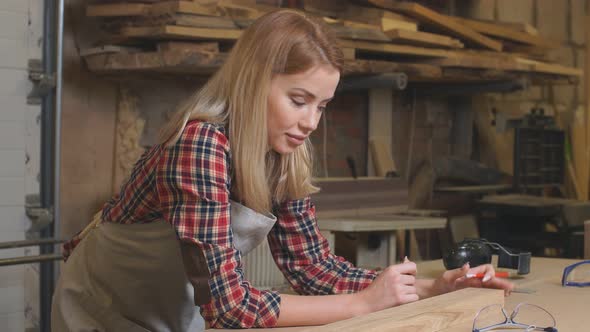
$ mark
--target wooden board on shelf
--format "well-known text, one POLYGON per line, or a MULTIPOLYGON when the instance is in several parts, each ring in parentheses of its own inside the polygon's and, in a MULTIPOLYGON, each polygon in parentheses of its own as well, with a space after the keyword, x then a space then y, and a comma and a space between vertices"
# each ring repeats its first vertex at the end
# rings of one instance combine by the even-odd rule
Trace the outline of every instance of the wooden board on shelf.
POLYGON ((425 57, 444 58, 448 56, 448 51, 441 49, 424 48, 420 47, 403 45, 399 45, 384 43, 376 43, 360 41, 341 40, 339 44, 343 47, 346 47, 364 51, 389 54, 410 55, 421 57, 425 57))
POLYGON ((447 58, 428 60, 427 62, 434 65, 438 65, 444 67, 472 68, 477 69, 509 70, 525 70, 528 68, 526 65, 518 63, 515 58, 509 58, 500 54, 496 57, 483 55, 472 52, 461 52, 458 51, 454 52, 449 52, 447 58))
POLYGON ((497 24, 511 28, 515 30, 529 34, 529 35, 538 36, 539 34, 538 30, 530 24, 517 22, 494 22, 497 24))
POLYGON ((374 29, 360 28, 352 27, 348 25, 337 23, 333 23, 328 25, 334 32, 337 37, 345 39, 360 40, 374 41, 383 42, 388 42, 392 40, 384 33, 380 30, 374 29))
POLYGON ((256 19, 264 14, 269 11, 273 10, 278 8, 272 6, 259 4, 255 1, 251 0, 218 0, 217 3, 218 9, 226 16, 234 18, 248 19, 252 20, 256 19))
POLYGON ((225 17, 206 16, 180 13, 169 14, 171 15, 157 16, 148 16, 126 17, 113 18, 105 21, 101 24, 104 28, 110 31, 130 26, 138 26, 142 27, 149 26, 174 25, 181 26, 185 26, 201 28, 224 29, 238 29, 238 27, 232 19, 225 17))
POLYGON ((140 52, 141 50, 140 48, 115 45, 103 45, 95 47, 83 49, 80 50, 80 56, 84 57, 86 56, 98 54, 108 54, 126 52, 128 53, 133 52, 140 52))
POLYGON ((372 25, 382 27, 382 30, 399 29, 403 29, 417 31, 418 26, 416 21, 407 17, 394 13, 390 11, 377 8, 358 6, 339 0, 334 1, 314 0, 305 0, 302 7, 307 11, 318 15, 363 23, 372 25))
POLYGON ((475 20, 449 16, 448 18, 455 21, 460 24, 467 26, 476 31, 483 34, 528 45, 545 48, 556 48, 560 46, 541 37, 529 34, 529 33, 519 31, 505 25, 475 20))
POLYGON ((326 16, 338 16, 346 11, 348 6, 348 2, 339 0, 302 0, 303 9, 307 12, 314 13, 319 15, 326 16))
POLYGON ((157 50, 160 52, 178 51, 191 52, 196 52, 218 54, 219 52, 219 44, 216 42, 190 42, 168 41, 157 43, 157 50))
POLYGON ((129 38, 143 38, 150 39, 173 38, 199 40, 205 39, 208 40, 235 40, 241 35, 241 30, 235 29, 216 29, 200 28, 165 25, 166 26, 152 27, 126 27, 121 30, 121 36, 129 38))
POLYGON ((522 71, 528 71, 528 72, 549 74, 565 76, 578 77, 583 77, 583 70, 578 68, 572 67, 568 67, 563 65, 543 62, 519 57, 520 58, 515 58, 517 62, 526 66, 526 68, 522 71))
POLYGON ((380 21, 380 25, 382 30, 384 31, 396 29, 402 30, 413 31, 418 31, 418 24, 415 22, 411 22, 403 20, 399 20, 387 18, 381 18, 380 21))
POLYGON ((364 7, 352 5, 348 5, 343 13, 338 14, 340 18, 362 22, 370 24, 379 25, 386 27, 388 25, 394 25, 398 28, 406 29, 416 31, 418 27, 417 21, 402 15, 386 10, 378 8, 364 7))
POLYGON ((503 53, 463 51, 449 51, 446 58, 429 60, 428 59, 427 63, 444 67, 472 68, 501 70, 556 75, 573 78, 578 78, 582 76, 582 70, 577 68, 567 66, 528 59, 503 53))
POLYGON ((419 4, 415 3, 400 3, 393 1, 375 1, 375 4, 384 8, 399 12, 416 19, 420 22, 427 24, 442 30, 459 38, 463 41, 478 46, 497 51, 502 51, 502 44, 479 33, 470 28, 460 24, 446 16, 438 13, 419 4))
POLYGON ((505 81, 516 81, 522 78, 519 74, 511 71, 497 69, 475 68, 466 68, 446 67, 442 67, 442 77, 441 82, 461 82, 465 83, 470 82, 478 83, 476 82, 505 81))
POLYGON ((113 3, 111 4, 91 4, 86 7, 86 16, 91 17, 112 17, 135 16, 142 16, 149 15, 151 5, 142 3, 113 3))
POLYGON ((364 60, 359 59, 355 60, 349 60, 345 61, 345 70, 344 75, 360 75, 375 74, 399 72, 403 72, 407 74, 410 81, 418 79, 423 79, 436 80, 442 76, 442 72, 440 67, 426 64, 397 63, 393 62, 376 60, 364 60))
POLYGON ((226 54, 222 53, 206 52, 186 50, 162 50, 164 51, 129 53, 103 54, 87 56, 85 60, 90 71, 101 74, 134 72, 155 73, 202 74, 210 74, 219 68, 226 58, 226 54))
POLYGON ((437 34, 415 31, 411 31, 399 29, 395 29, 384 32, 390 38, 393 43, 403 43, 420 46, 440 47, 457 48, 462 48, 465 46, 459 40, 446 36, 437 34))
POLYGON ((86 16, 93 17, 110 17, 133 16, 159 16, 177 13, 185 13, 198 15, 217 16, 221 15, 216 6, 212 4, 206 5, 202 5, 196 2, 188 1, 167 1, 163 2, 157 2, 152 4, 142 3, 118 3, 96 4, 91 4, 86 7, 86 16))

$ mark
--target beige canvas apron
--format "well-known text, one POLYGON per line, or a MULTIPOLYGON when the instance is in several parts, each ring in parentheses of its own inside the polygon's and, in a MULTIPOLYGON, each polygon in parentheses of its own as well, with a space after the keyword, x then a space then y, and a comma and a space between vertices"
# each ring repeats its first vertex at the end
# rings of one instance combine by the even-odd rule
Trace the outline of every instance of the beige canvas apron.
MULTIPOLYGON (((179 242, 171 225, 164 220, 143 224, 131 224, 101 223, 97 217, 85 231, 85 235, 62 268, 53 298, 52 311, 52 332, 109 331, 204 331, 204 322, 194 302, 193 287, 187 279, 182 261, 179 242)), ((231 206, 231 224, 235 246, 244 256, 262 242, 276 221, 276 217, 272 215, 263 215, 232 201, 231 206)))

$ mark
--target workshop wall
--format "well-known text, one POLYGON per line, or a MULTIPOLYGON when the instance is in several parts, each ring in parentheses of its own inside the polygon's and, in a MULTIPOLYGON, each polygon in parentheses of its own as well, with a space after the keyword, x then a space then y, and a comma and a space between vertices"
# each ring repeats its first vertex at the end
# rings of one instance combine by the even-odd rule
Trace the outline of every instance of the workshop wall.
MULTIPOLYGON (((473 108, 476 112, 476 124, 480 139, 480 154, 483 162, 511 174, 513 166, 512 148, 513 136, 512 131, 497 132, 491 124, 495 117, 492 110, 501 113, 508 118, 520 118, 534 107, 542 107, 547 114, 555 115, 562 128, 572 128, 583 125, 585 94, 585 83, 583 77, 575 84, 545 85, 541 82, 536 82, 527 89, 515 93, 479 95, 474 98, 473 108)), ((560 48, 550 52, 548 57, 558 63, 583 69, 586 57, 585 18, 589 9, 589 0, 579 0, 556 1, 548 0, 524 0, 520 1, 500 0, 467 1, 468 6, 456 9, 462 15, 475 18, 512 22, 528 23, 537 28, 540 34, 562 44, 560 48)), ((576 139, 570 130, 565 132, 571 137, 573 146, 584 146, 576 143, 576 139)), ((574 160, 576 155, 574 150, 574 160)))
MULTIPOLYGON (((116 192, 129 170, 129 163, 144 148, 154 143, 158 129, 179 102, 202 84, 200 80, 151 78, 108 79, 88 72, 78 53, 101 36, 93 20, 84 17, 84 5, 88 0, 66 0, 65 80, 63 105, 62 190, 62 236, 68 237, 85 225, 91 216, 112 193, 116 192)), ((394 92, 392 153, 399 171, 404 176, 422 162, 449 155, 469 156, 471 152, 470 136, 464 136, 462 148, 458 149, 457 126, 457 112, 449 106, 449 100, 441 98, 412 97, 411 91, 394 92)), ((583 67, 585 56, 584 15, 588 10, 588 0, 553 1, 549 0, 480 0, 476 1, 462 1, 454 7, 457 12, 469 17, 514 22, 527 22, 536 27, 541 34, 562 41, 565 45, 550 55, 562 64, 583 67)), ((482 162, 507 172, 512 172, 512 138, 510 132, 496 133, 491 125, 493 108, 512 117, 520 117, 535 106, 545 107, 546 112, 560 114, 567 124, 576 118, 576 111, 583 102, 583 81, 576 85, 544 86, 533 86, 521 92, 508 94, 488 94, 474 98, 472 107, 480 141, 478 147, 482 162)), ((327 112, 326 151, 327 168, 329 176, 351 176, 345 157, 353 156, 359 175, 367 175, 367 91, 339 95, 331 104, 327 112)), ((316 154, 316 175, 324 175, 324 129, 322 122, 312 137, 316 154)))
POLYGON ((86 0, 67 0, 65 4, 64 59, 64 70, 61 161, 61 236, 67 238, 76 233, 89 222, 91 215, 99 209, 112 192, 113 162, 113 154, 117 98, 117 83, 109 81, 88 72, 79 54, 80 49, 88 46, 101 35, 91 21, 84 18, 86 0))

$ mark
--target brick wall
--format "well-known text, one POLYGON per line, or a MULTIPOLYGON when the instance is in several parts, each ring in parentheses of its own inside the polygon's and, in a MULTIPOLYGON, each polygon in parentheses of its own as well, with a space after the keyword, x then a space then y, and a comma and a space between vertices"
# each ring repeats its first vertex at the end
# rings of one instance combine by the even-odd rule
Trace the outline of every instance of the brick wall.
MULTIPOLYGON (((355 162, 357 176, 367 176, 367 166, 368 108, 368 96, 366 92, 345 93, 337 93, 335 97, 330 103, 324 115, 326 122, 326 156, 328 173, 329 177, 348 177, 352 175, 347 163, 347 157, 352 157, 355 162)), ((311 136, 315 154, 315 175, 324 177, 324 127, 322 118, 317 129, 311 136)))

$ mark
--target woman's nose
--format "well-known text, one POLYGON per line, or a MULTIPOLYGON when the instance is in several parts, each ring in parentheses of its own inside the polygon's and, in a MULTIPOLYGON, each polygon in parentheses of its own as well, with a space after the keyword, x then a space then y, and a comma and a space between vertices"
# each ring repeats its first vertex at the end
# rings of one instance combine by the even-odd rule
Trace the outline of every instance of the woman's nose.
POLYGON ((321 116, 321 112, 315 110, 315 108, 309 108, 311 109, 307 110, 300 121, 300 124, 303 129, 307 131, 315 131, 319 122, 321 116))

